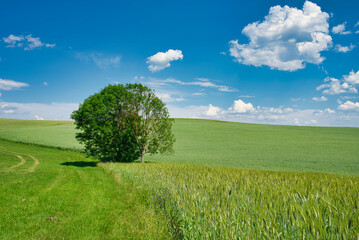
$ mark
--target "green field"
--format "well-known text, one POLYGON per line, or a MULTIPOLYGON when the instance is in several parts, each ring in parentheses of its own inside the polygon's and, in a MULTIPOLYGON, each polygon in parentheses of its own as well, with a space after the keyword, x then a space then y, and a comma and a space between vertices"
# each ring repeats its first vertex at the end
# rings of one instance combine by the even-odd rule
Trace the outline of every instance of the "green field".
POLYGON ((211 167, 177 164, 127 164, 111 163, 102 166, 108 169, 116 175, 129 179, 150 191, 153 205, 159 205, 168 216, 178 223, 178 227, 186 239, 348 239, 355 239, 359 237, 359 176, 332 175, 328 174, 250 170, 220 167, 211 167))
MULTIPOLYGON (((250 124, 216 121, 186 119, 176 119, 173 130, 177 140, 175 144, 175 155, 160 155, 146 156, 145 160, 152 162, 178 163, 258 169, 301 171, 350 174, 359 175, 359 128, 317 127, 305 127, 250 124)), ((54 127, 47 123, 43 127, 33 126, 33 120, 26 129, 27 121, 23 121, 22 128, 11 128, 0 130, 0 137, 12 140, 68 148, 81 149, 81 145, 77 143, 74 137, 76 131, 73 124, 61 125, 54 120, 54 127)))
POLYGON ((0 239, 164 239, 168 238, 201 239, 358 239, 359 233, 359 128, 300 127, 261 125, 189 119, 175 119, 174 130, 176 139, 175 154, 146 156, 147 164, 99 163, 77 152, 55 149, 54 147, 81 151, 81 147, 74 138, 76 132, 71 121, 28 121, 0 119, 0 138, 7 139, 0 141, 0 239))
POLYGON ((133 187, 132 183, 124 181, 118 182, 102 168, 96 167, 96 161, 85 157, 78 153, 15 143, 0 140, 0 239, 169 239, 171 235, 167 223, 161 215, 157 214, 154 208, 149 205, 146 192, 133 187))

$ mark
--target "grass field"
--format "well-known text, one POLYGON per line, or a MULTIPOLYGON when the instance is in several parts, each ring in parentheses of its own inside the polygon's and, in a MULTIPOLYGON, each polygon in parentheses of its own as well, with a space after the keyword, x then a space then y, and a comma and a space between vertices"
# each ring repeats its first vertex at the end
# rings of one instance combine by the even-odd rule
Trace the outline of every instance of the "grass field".
POLYGON ((80 150, 81 146, 74 139, 76 131, 72 122, 28 121, 0 120, 0 138, 31 144, 23 144, 0 140, 0 200, 0 239, 18 239, 29 238, 36 239, 57 238, 80 239, 164 239, 168 238, 201 239, 359 239, 359 128, 298 127, 261 125, 202 120, 176 119, 174 133, 177 139, 175 146, 176 153, 172 155, 162 155, 146 156, 147 164, 97 163, 80 153, 37 146, 36 144, 80 150))
POLYGON ((103 168, 96 167, 96 161, 85 157, 78 153, 15 143, 0 140, 0 239, 167 239, 171 237, 167 222, 162 216, 156 213, 155 209, 150 205, 145 191, 134 188, 130 182, 122 181, 116 183, 113 177, 105 172, 103 168))
MULTIPOLYGON (((175 155, 149 155, 144 158, 150 162, 179 163, 259 169, 302 171, 348 174, 359 174, 359 128, 317 127, 305 127, 250 124, 216 121, 186 119, 176 119, 173 130, 177 140, 175 144, 175 155)), ((42 127, 34 127, 32 121, 27 129, 28 122, 23 120, 21 128, 11 128, 0 130, 0 137, 8 139, 60 147, 82 149, 74 138, 76 132, 73 124, 50 126, 49 122, 42 127)), ((2 120, 4 126, 9 120, 2 120)), ((8 125, 12 125, 12 119, 8 125)))
POLYGON ((129 179, 151 193, 150 197, 154 205, 160 206, 177 225, 185 239, 355 239, 359 238, 359 176, 348 176, 312 173, 286 172, 255 170, 246 170, 233 168, 170 164, 131 164, 109 163, 102 166, 121 177, 129 179))

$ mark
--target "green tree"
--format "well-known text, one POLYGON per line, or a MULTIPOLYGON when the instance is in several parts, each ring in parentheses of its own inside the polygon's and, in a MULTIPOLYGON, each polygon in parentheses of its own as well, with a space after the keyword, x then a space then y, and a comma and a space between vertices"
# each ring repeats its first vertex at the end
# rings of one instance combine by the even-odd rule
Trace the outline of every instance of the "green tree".
POLYGON ((129 162, 136 160, 141 156, 141 162, 144 162, 144 155, 147 153, 156 153, 173 152, 174 137, 171 131, 173 120, 169 119, 169 115, 164 103, 160 99, 155 96, 154 91, 140 84, 133 84, 121 85, 119 84, 106 86, 102 91, 91 96, 84 101, 79 107, 79 109, 73 112, 72 117, 75 120, 76 128, 81 131, 75 136, 79 141, 84 144, 87 155, 98 157, 102 160, 129 162))
POLYGON ((158 153, 173 152, 173 144, 175 140, 172 131, 173 119, 170 119, 168 111, 163 102, 155 95, 154 91, 147 87, 140 84, 128 84, 126 86, 128 93, 126 98, 127 102, 128 110, 127 118, 129 119, 128 124, 131 128, 139 150, 141 154, 141 161, 143 164, 145 154, 149 153, 153 154, 158 153))

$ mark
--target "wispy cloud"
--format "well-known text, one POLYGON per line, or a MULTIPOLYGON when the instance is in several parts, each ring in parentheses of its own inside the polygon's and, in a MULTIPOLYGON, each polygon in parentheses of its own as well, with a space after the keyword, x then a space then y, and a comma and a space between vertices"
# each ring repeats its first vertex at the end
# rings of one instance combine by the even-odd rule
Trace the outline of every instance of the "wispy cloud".
POLYGON ((15 80, 9 80, 0 78, 0 89, 5 90, 9 90, 18 89, 20 88, 30 86, 27 83, 14 81, 15 80))
POLYGON ((57 102, 47 104, 39 103, 27 103, 5 102, 0 102, 0 118, 5 118, 28 119, 35 119, 39 120, 43 119, 54 120, 70 120, 71 112, 79 108, 77 103, 55 103, 57 102))
POLYGON ((101 53, 85 53, 80 52, 76 53, 76 58, 84 62, 93 62, 96 66, 100 68, 100 69, 115 68, 119 67, 120 62, 121 58, 119 55, 108 55, 101 53))
POLYGON ((34 37, 30 34, 26 36, 20 35, 16 36, 16 35, 11 34, 7 37, 3 37, 3 41, 8 45, 6 47, 10 48, 21 47, 25 49, 23 50, 32 50, 38 48, 46 47, 47 48, 53 48, 57 45, 55 44, 51 44, 42 42, 39 37, 34 37))
POLYGON ((161 79, 149 78, 149 80, 143 82, 153 87, 157 87, 166 86, 170 84, 174 84, 192 86, 197 86, 205 88, 214 88, 221 92, 234 92, 239 90, 223 85, 218 85, 214 83, 209 79, 205 78, 195 78, 196 81, 191 81, 187 82, 179 80, 173 78, 161 79))

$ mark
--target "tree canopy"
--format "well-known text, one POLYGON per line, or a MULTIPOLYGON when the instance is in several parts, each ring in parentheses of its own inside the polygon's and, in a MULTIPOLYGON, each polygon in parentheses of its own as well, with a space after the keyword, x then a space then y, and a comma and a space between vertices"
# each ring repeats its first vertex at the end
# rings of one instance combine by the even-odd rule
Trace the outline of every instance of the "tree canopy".
POLYGON ((75 135, 79 142, 83 143, 85 147, 85 151, 89 156, 93 156, 105 161, 112 161, 131 162, 141 157, 141 162, 144 162, 144 157, 146 153, 158 153, 173 152, 174 137, 172 133, 172 129, 173 119, 170 119, 168 111, 164 103, 156 96, 154 91, 147 87, 140 84, 128 84, 124 85, 119 84, 115 85, 109 85, 99 92, 87 98, 71 116, 75 120, 76 128, 81 131, 75 135))

